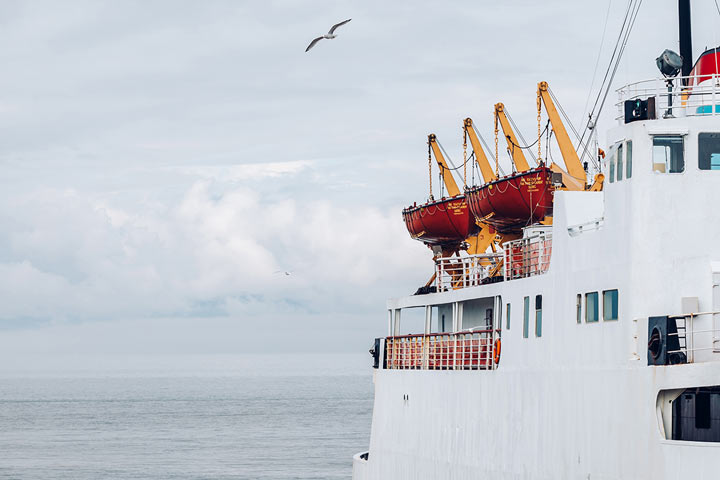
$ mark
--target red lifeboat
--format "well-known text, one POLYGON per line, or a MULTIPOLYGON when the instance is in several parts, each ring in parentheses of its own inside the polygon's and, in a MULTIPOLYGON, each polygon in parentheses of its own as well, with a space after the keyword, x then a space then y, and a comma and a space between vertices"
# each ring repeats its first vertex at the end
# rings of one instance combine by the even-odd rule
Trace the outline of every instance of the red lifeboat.
POLYGON ((478 232, 478 228, 470 211, 464 195, 428 202, 422 205, 409 207, 403 210, 403 218, 407 228, 412 237, 430 246, 443 245, 459 245, 467 238, 478 232))
POLYGON ((472 188, 465 193, 471 211, 477 219, 489 224, 496 228, 501 233, 517 232, 523 227, 538 222, 548 215, 552 215, 553 197, 552 171, 548 167, 542 166, 537 168, 507 176, 481 186, 472 188))

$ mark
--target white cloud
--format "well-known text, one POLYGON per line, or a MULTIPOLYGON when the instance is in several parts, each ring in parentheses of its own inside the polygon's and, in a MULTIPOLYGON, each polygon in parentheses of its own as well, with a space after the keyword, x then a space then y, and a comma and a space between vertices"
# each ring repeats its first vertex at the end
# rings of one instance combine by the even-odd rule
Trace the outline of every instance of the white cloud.
POLYGON ((428 254, 408 238, 397 210, 386 214, 372 207, 343 205, 320 199, 304 202, 293 199, 269 199, 245 186, 210 180, 196 181, 179 199, 146 211, 142 205, 133 209, 71 191, 44 190, 24 197, 12 208, 0 208, 3 223, 14 227, 7 232, 10 262, 0 262, 1 318, 6 322, 23 318, 41 322, 56 320, 81 320, 183 315, 224 315, 246 311, 331 311, 344 304, 348 308, 373 308, 366 303, 368 291, 380 309, 386 285, 431 266, 428 254), (289 276, 276 272, 289 270, 289 276), (357 299, 360 288, 366 292, 357 299))

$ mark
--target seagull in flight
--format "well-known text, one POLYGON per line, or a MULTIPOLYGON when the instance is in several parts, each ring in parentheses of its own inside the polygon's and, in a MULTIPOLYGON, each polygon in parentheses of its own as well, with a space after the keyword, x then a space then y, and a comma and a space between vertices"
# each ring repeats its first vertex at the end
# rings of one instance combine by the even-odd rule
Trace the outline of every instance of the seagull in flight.
POLYGON ((320 40, 325 39, 334 39, 337 35, 334 33, 337 28, 351 21, 351 19, 346 19, 348 20, 343 21, 332 26, 328 33, 322 36, 315 38, 308 46, 304 52, 307 52, 317 44, 320 40))

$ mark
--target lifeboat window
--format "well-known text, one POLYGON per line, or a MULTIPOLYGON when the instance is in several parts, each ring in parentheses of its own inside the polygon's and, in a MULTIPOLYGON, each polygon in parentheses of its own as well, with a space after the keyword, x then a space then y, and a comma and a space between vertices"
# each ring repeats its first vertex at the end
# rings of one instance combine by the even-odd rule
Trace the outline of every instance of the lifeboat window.
POLYGON ((684 145, 683 136, 677 135, 667 135, 663 136, 653 136, 653 171, 661 173, 680 173, 684 171, 684 145))
POLYGON ((542 337, 542 295, 536 295, 535 300, 535 333, 536 337, 542 337))
POLYGON ((577 294, 576 299, 576 320, 579 325, 582 321, 582 296, 581 294, 577 294))
POLYGON ((699 133, 698 138, 698 149, 699 155, 698 164, 700 169, 705 170, 720 170, 720 133, 699 133))
POLYGON ((508 303, 506 305, 506 330, 510 330, 510 321, 511 309, 511 305, 512 304, 508 303))
POLYGON ((603 291, 603 321, 611 321, 618 320, 618 289, 610 290, 603 291))
POLYGON ((626 178, 629 179, 632 177, 632 141, 627 141, 626 146, 626 178))
POLYGON ((591 323, 598 322, 599 320, 598 292, 591 292, 585 294, 585 319, 586 323, 591 323))
POLYGON ((623 178, 623 146, 624 145, 620 144, 617 151, 617 166, 616 177, 617 181, 621 181, 623 178))
POLYGON ((523 325, 523 338, 529 338, 529 313, 530 307, 529 309, 530 302, 529 297, 525 296, 524 299, 523 325))

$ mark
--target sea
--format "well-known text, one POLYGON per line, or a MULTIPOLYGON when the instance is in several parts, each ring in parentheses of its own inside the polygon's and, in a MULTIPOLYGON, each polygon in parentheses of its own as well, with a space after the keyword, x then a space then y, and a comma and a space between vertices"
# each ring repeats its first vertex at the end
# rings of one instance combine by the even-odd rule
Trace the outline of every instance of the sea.
POLYGON ((373 398, 372 378, 369 355, 232 355, 220 356, 126 358, 122 356, 98 359, 80 357, 41 368, 0 368, 0 478, 19 479, 350 479, 353 453, 368 450, 373 398))

